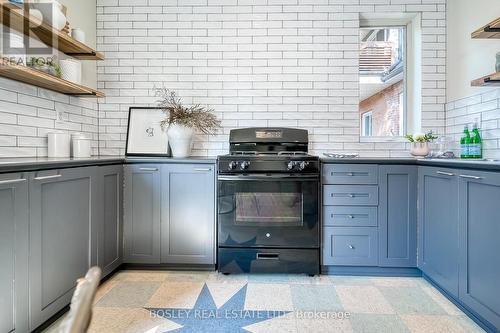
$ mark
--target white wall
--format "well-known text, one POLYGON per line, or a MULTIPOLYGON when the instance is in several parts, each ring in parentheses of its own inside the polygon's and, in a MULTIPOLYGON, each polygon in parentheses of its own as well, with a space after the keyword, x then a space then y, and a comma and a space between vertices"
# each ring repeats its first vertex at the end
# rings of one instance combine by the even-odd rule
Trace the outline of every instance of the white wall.
POLYGON ((470 87, 470 81, 489 74, 495 72, 496 53, 500 51, 500 40, 496 39, 487 40, 479 39, 471 39, 471 33, 477 29, 500 16, 500 0, 448 0, 447 5, 448 36, 447 53, 447 101, 453 101, 485 92, 486 88, 470 87))
POLYGON ((304 128, 310 130, 311 152, 358 152, 363 156, 408 156, 405 142, 361 142, 359 124, 359 37, 360 15, 369 14, 409 13, 422 15, 422 78, 421 101, 423 130, 432 130, 440 134, 445 131, 446 39, 446 0, 188 0, 97 0, 98 49, 106 53, 106 61, 98 64, 98 84, 107 97, 99 101, 100 150, 102 154, 123 154, 124 150, 129 106, 153 105, 156 99, 151 93, 151 87, 164 85, 177 91, 187 104, 194 103, 207 104, 216 110, 223 123, 221 134, 212 137, 200 136, 195 140, 194 155, 214 155, 227 152, 229 129, 252 126, 287 126, 304 128))
MULTIPOLYGON (((68 9, 68 19, 71 28, 80 28, 86 33, 86 44, 94 48, 96 45, 96 0, 59 0, 59 2, 65 5, 68 9)), ((83 73, 82 78, 83 84, 94 88, 97 86, 96 63, 95 61, 83 61, 83 73)))

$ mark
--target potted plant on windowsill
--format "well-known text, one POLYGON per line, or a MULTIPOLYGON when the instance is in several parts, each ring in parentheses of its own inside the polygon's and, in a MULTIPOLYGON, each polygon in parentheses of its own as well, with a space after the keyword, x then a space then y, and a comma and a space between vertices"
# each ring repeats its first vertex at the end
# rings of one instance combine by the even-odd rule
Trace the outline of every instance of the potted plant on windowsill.
POLYGON ((417 134, 413 135, 409 134, 404 137, 411 143, 411 152, 410 150, 411 155, 417 158, 423 158, 429 155, 430 152, 429 143, 438 138, 431 131, 426 134, 417 134))
POLYGON ((206 134, 214 135, 221 126, 221 124, 214 113, 213 109, 207 108, 198 104, 190 106, 184 106, 181 99, 177 96, 176 92, 170 90, 166 88, 154 88, 155 96, 160 98, 157 104, 167 116, 161 123, 162 129, 167 131, 167 135, 172 152, 172 156, 176 158, 182 158, 190 156, 193 138, 196 131, 206 134))

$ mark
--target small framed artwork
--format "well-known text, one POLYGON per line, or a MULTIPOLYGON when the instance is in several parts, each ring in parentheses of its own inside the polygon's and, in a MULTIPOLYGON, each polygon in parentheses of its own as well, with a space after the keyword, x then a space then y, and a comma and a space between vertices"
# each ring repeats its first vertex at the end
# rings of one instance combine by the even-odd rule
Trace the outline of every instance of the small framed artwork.
POLYGON ((166 116, 162 109, 157 107, 130 107, 129 114, 126 148, 126 156, 157 156, 166 157, 170 156, 168 138, 166 132, 162 130, 160 123, 166 116))

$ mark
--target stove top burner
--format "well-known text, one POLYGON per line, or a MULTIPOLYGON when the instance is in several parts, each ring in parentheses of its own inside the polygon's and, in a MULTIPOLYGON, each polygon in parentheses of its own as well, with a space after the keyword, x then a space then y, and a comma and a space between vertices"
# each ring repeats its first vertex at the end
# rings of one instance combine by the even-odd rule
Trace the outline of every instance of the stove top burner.
POLYGON ((230 155, 219 156, 219 174, 235 174, 268 173, 312 174, 319 173, 319 158, 308 154, 308 132, 305 130, 286 128, 248 128, 232 130, 230 134, 230 155))

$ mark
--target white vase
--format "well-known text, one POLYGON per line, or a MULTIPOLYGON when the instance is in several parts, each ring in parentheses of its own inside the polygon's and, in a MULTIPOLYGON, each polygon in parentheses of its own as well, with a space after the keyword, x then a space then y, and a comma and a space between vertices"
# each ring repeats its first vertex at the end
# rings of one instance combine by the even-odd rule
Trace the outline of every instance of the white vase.
POLYGON ((429 155, 430 150, 429 148, 429 144, 426 142, 415 142, 411 144, 411 152, 410 150, 411 155, 417 158, 423 158, 429 155))
POLYGON ((78 84, 82 84, 82 65, 80 61, 72 59, 65 59, 59 61, 59 65, 61 70, 61 78, 68 81, 78 84))
POLYGON ((169 142, 172 152, 172 156, 176 158, 182 158, 189 157, 191 153, 191 149, 194 133, 193 128, 182 125, 177 124, 173 124, 169 126, 167 133, 169 142))

